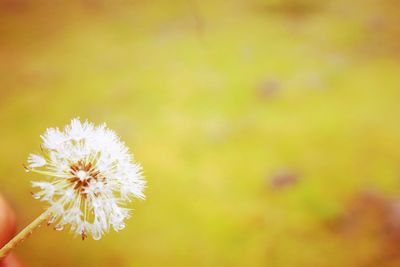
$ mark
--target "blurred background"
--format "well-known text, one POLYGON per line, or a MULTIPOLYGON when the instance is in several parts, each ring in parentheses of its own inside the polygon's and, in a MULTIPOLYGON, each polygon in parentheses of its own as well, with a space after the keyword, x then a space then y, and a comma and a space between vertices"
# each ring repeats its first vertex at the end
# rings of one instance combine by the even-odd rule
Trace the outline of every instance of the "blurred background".
POLYGON ((66 1, 0 0, 0 176, 1 192, 17 212, 19 230, 42 212, 44 205, 31 197, 30 180, 41 179, 21 168, 28 154, 39 150, 40 136, 47 127, 61 127, 77 116, 99 123, 104 122, 117 131, 143 165, 148 182, 147 200, 133 202, 134 215, 127 223, 127 228, 119 233, 112 232, 99 241, 87 240, 83 242, 69 234, 42 227, 15 251, 26 266, 147 266, 210 266, 221 267, 250 266, 297 267, 308 266, 400 266, 400 3, 395 0, 320 1, 316 0, 152 1, 94 0, 66 1))

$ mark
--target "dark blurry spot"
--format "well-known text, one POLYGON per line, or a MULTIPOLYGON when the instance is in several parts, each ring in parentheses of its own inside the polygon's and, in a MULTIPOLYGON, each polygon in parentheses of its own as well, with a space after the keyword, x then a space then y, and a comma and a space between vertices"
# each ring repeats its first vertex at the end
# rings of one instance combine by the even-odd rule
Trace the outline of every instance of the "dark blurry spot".
POLYGON ((304 0, 284 0, 280 1, 276 1, 271 3, 266 0, 267 4, 258 6, 258 10, 260 11, 286 16, 292 18, 301 18, 312 15, 321 11, 321 6, 324 1, 304 0))
POLYGON ((345 212, 337 217, 330 220, 326 222, 327 227, 332 231, 339 233, 345 233, 352 230, 354 227, 358 227, 358 225, 363 219, 362 217, 368 214, 369 216, 374 215, 378 217, 382 217, 386 204, 386 200, 377 192, 368 190, 357 194, 347 205, 345 212))
POLYGON ((379 31, 384 29, 386 23, 385 19, 381 16, 374 16, 367 20, 366 25, 367 29, 371 31, 379 31))
POLYGON ((373 257, 367 257, 364 259, 360 259, 360 266, 389 266, 399 266, 400 262, 400 198, 390 198, 376 191, 369 191, 369 190, 357 194, 348 204, 343 214, 331 220, 326 223, 327 229, 338 236, 344 239, 344 242, 350 242, 355 244, 365 242, 364 240, 368 240, 376 245, 377 249, 373 257), (395 263, 398 265, 390 265, 395 263))
POLYGON ((281 86, 278 80, 270 79, 268 79, 264 81, 257 87, 257 94, 259 98, 264 99, 271 99, 277 96, 278 95, 281 88, 281 86))
POLYGON ((204 19, 204 18, 200 12, 200 10, 198 4, 195 0, 190 0, 189 2, 188 0, 189 8, 193 18, 194 28, 196 32, 199 39, 202 40, 204 33, 205 26, 204 19))
POLYGON ((279 170, 271 176, 268 179, 269 186, 274 189, 281 189, 292 186, 298 183, 299 179, 299 175, 295 172, 290 170, 279 170))

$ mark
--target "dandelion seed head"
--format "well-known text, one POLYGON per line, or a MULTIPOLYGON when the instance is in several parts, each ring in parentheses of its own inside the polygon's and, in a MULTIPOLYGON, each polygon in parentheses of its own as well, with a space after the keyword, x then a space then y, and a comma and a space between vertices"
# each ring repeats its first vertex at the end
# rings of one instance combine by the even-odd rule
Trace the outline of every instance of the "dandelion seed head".
POLYGON ((145 185, 145 181, 142 175, 141 166, 135 162, 131 153, 115 132, 107 128, 105 124, 97 126, 87 121, 82 122, 78 119, 74 119, 61 130, 57 128, 49 128, 41 137, 43 142, 41 154, 30 154, 27 161, 27 170, 43 175, 47 180, 38 182, 32 182, 32 186, 38 189, 33 195, 36 199, 49 203, 52 215, 47 224, 54 224, 54 229, 61 231, 68 225, 71 232, 79 235, 84 239, 90 234, 95 240, 100 239, 111 227, 116 231, 122 230, 125 226, 124 220, 130 216, 130 210, 123 205, 133 198, 144 198, 143 190, 145 185))

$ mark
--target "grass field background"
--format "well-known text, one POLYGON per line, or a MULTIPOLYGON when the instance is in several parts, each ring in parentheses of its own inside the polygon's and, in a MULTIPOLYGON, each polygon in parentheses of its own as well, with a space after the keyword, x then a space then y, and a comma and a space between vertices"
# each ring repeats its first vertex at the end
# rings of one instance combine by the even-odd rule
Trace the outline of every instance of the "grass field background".
POLYGON ((0 188, 17 213, 20 229, 44 210, 44 205, 31 197, 30 181, 42 178, 26 172, 21 168, 29 153, 39 150, 40 136, 47 127, 61 127, 75 116, 98 123, 105 122, 118 132, 143 166, 148 181, 147 200, 133 202, 134 214, 120 234, 112 232, 99 241, 87 240, 83 242, 69 234, 42 227, 15 251, 26 266, 171 266, 200 267, 271 266, 275 267, 396 266, 400 265, 400 27, 400 5, 394 0, 319 1, 315 0, 183 1, 126 1, 118 0, 54 1, 4 0, 0 5, 0 188))

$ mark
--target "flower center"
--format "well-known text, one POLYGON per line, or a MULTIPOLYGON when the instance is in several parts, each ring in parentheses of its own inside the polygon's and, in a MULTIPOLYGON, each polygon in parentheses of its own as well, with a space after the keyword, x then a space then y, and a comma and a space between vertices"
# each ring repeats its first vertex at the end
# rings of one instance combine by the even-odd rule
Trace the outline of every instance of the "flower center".
POLYGON ((75 176, 81 180, 82 181, 84 181, 87 177, 88 179, 88 173, 86 171, 80 170, 76 172, 75 175, 75 176))
POLYGON ((87 163, 81 160, 76 163, 71 165, 70 168, 70 173, 72 177, 68 179, 73 185, 74 186, 74 190, 80 194, 85 198, 87 194, 86 190, 93 179, 94 180, 98 180, 100 172, 96 170, 91 162, 87 163))

